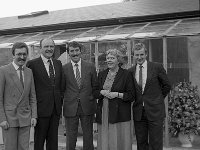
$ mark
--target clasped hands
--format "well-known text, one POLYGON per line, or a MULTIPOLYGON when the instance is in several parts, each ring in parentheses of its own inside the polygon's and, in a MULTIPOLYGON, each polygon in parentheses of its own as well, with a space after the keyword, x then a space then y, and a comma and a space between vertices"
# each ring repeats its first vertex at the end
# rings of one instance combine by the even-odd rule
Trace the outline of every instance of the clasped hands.
POLYGON ((101 90, 100 93, 104 96, 110 99, 112 99, 118 97, 118 92, 111 92, 108 90, 101 90))

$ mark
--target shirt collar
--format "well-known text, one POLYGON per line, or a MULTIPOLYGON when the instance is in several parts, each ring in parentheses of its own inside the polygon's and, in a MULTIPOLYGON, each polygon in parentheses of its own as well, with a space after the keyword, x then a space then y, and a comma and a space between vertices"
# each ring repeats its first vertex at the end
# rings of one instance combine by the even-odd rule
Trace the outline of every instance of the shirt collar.
MULTIPOLYGON (((45 58, 41 53, 41 57, 44 63, 48 64, 48 60, 50 59, 45 58)), ((52 61, 51 57, 50 60, 52 61)))
MULTIPOLYGON (((142 65, 143 68, 146 68, 147 66, 147 61, 146 59, 142 65)), ((137 65, 138 69, 140 65, 138 63, 137 65)))
POLYGON ((79 68, 81 65, 81 58, 78 63, 75 63, 71 60, 72 65, 74 68, 75 64, 78 64, 79 68))
MULTIPOLYGON (((12 63, 16 71, 19 69, 19 66, 15 64, 14 60, 12 63)), ((25 66, 22 66, 22 71, 24 67, 25 66)))

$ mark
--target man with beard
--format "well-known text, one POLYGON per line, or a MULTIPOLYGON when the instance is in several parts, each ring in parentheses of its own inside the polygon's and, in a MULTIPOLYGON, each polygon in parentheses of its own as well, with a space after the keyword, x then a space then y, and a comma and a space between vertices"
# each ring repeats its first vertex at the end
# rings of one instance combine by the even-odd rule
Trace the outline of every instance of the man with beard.
POLYGON ((34 81, 31 69, 28 68, 24 65, 26 61, 28 54, 28 48, 26 44, 21 42, 18 42, 13 45, 12 50, 13 58, 13 62, 0 68, 0 125, 3 130, 3 135, 5 150, 28 150, 29 148, 30 127, 36 125, 37 112, 37 108, 34 81))
POLYGON ((135 84, 136 90, 136 98, 133 104, 133 115, 137 144, 137 150, 163 150, 163 125, 164 117, 166 116, 165 112, 165 108, 164 99, 170 91, 171 87, 170 83, 165 70, 161 64, 156 63, 147 61, 147 49, 143 43, 137 43, 134 48, 134 56, 136 61, 136 65, 129 69, 132 74, 135 84))
POLYGON ((93 64, 83 61, 81 58, 82 45, 76 42, 71 42, 67 44, 67 53, 69 54, 71 61, 67 64, 63 66, 63 70, 65 75, 66 84, 65 89, 63 110, 63 114, 65 118, 66 134, 66 150, 75 150, 78 132, 79 120, 80 118, 81 125, 83 132, 83 150, 94 150, 93 141, 93 118, 95 111, 96 106, 96 102, 94 98, 94 92, 98 87, 96 70, 93 64))
POLYGON ((58 150, 58 131, 59 121, 61 113, 62 103, 62 92, 63 88, 62 84, 66 82, 63 81, 63 76, 62 65, 60 61, 58 60, 53 59, 52 57, 54 53, 55 45, 54 41, 52 39, 46 38, 48 39, 43 39, 40 41, 41 55, 39 58, 34 59, 27 62, 27 66, 32 69, 33 74, 35 83, 36 95, 37 98, 38 116, 37 124, 35 128, 34 141, 34 149, 37 150, 44 150, 44 144, 46 140, 46 150, 58 150))

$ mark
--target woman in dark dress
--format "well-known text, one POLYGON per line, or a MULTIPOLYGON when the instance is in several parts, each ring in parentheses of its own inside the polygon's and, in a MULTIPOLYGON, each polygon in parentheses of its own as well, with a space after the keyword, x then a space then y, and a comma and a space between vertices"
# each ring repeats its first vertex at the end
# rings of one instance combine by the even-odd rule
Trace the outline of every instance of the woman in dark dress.
POLYGON ((121 68, 119 64, 121 63, 121 57, 122 55, 120 51, 115 49, 111 49, 106 52, 106 60, 108 68, 105 70, 99 73, 98 78, 99 82, 99 86, 98 109, 96 118, 98 129, 98 133, 97 150, 131 150, 132 143, 131 134, 131 102, 134 101, 135 90, 133 82, 133 78, 132 78, 130 73, 126 70, 121 68))

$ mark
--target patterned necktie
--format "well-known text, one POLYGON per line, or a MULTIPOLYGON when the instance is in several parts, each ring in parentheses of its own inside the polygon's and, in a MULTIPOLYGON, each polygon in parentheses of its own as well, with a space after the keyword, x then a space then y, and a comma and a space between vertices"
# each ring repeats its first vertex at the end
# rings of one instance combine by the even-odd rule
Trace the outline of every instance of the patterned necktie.
POLYGON ((55 78, 53 66, 51 60, 50 59, 48 60, 49 66, 49 75, 51 82, 51 83, 53 86, 55 82, 55 78))
POLYGON ((143 66, 141 65, 139 65, 139 83, 138 83, 141 89, 142 89, 142 82, 143 84, 142 77, 142 70, 143 66))
POLYGON ((22 72, 23 69, 22 66, 19 66, 20 76, 20 81, 24 89, 24 85, 22 72))
POLYGON ((76 78, 79 89, 81 85, 81 80, 80 73, 77 62, 75 65, 76 69, 76 78))

